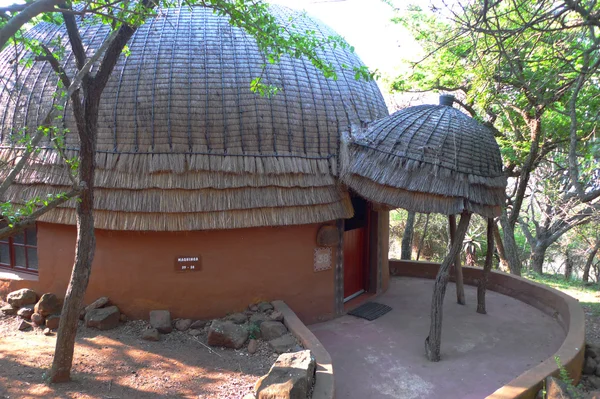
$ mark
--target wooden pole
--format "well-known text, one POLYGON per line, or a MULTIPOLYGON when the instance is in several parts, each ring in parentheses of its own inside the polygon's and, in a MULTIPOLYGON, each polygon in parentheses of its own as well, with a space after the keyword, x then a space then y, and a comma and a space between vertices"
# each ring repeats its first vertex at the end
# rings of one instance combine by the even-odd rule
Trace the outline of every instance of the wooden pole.
MULTIPOLYGON (((464 291, 463 276, 463 272, 461 263, 460 252, 459 252, 456 257, 454 261, 454 265, 456 285, 457 303, 461 305, 465 305, 466 303, 464 291)), ((455 243, 456 237, 456 215, 449 215, 450 244, 450 246, 455 243)))
POLYGON ((463 240, 469 225, 471 214, 467 211, 463 212, 457 229, 455 242, 451 245, 450 250, 441 264, 435 281, 431 307, 431 321, 429 335, 425 341, 425 349, 427 358, 431 361, 436 362, 440 360, 442 322, 443 302, 447 285, 449 278, 449 269, 461 249, 463 240))
POLYGON ((482 276, 478 284, 477 293, 477 312, 481 314, 486 314, 485 297, 487 284, 489 273, 492 267, 493 256, 494 246, 494 223, 493 218, 488 218, 487 229, 487 249, 485 262, 483 271, 482 276))

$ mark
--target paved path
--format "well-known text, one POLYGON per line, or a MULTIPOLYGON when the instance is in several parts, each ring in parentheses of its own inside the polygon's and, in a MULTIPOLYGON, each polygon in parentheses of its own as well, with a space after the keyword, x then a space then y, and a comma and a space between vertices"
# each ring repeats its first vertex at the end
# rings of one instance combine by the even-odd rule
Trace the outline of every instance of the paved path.
POLYGON ((441 361, 437 363, 427 361, 424 354, 424 340, 428 333, 430 304, 433 285, 433 280, 397 277, 391 279, 389 291, 374 300, 392 306, 392 311, 372 322, 350 316, 345 316, 309 327, 331 354, 335 371, 336 399, 409 399, 432 398, 459 399, 482 399, 523 372, 552 355, 561 346, 565 333, 555 320, 532 307, 507 296, 487 291, 487 315, 476 314, 476 288, 465 286, 467 306, 456 305, 455 284, 449 284, 444 307, 441 361))

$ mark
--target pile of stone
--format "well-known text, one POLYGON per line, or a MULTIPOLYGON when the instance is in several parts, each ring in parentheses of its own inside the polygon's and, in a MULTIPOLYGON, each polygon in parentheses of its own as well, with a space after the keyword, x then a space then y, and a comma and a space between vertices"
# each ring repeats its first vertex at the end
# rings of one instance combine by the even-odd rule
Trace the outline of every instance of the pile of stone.
MULTIPOLYGON (((19 290, 9 293, 6 299, 7 304, 0 309, 3 315, 8 316, 17 316, 21 321, 17 328, 23 332, 35 328, 43 328, 46 335, 51 335, 53 330, 58 329, 63 303, 54 293, 46 293, 38 297, 37 293, 30 289, 24 288, 19 290)), ((101 297, 83 309, 80 314, 80 319, 85 321, 85 326, 102 330, 107 330, 117 327, 120 321, 126 321, 126 316, 121 314, 117 306, 111 305, 108 297, 101 297)))
MULTIPOLYGON (((585 351, 585 358, 582 373, 581 385, 587 390, 594 391, 600 390, 600 347, 593 345, 586 344, 585 351)), ((600 399, 600 392, 598 396, 600 399)))
POLYGON ((7 305, 3 306, 0 311, 6 316, 16 315, 21 321, 18 325, 18 330, 23 331, 31 330, 33 327, 44 328, 45 334, 51 334, 51 330, 57 330, 60 320, 60 314, 62 307, 62 301, 54 294, 50 293, 46 293, 39 297, 35 291, 25 288, 9 293, 6 299, 7 305))

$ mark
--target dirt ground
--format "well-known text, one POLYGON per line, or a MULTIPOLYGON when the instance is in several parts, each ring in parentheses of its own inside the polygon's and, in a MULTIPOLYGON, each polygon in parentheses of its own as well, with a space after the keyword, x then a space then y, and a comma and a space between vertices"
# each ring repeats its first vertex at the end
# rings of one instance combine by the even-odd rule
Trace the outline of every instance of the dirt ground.
POLYGON ((0 398, 95 398, 110 399, 153 398, 237 399, 252 391, 255 381, 267 372, 276 358, 266 343, 261 341, 258 351, 252 355, 248 354, 247 349, 229 350, 205 347, 206 333, 195 338, 184 332, 174 331, 170 334, 161 336, 160 342, 148 342, 139 338, 147 323, 140 321, 129 321, 112 330, 102 331, 85 328, 81 322, 77 338, 72 374, 73 382, 49 385, 44 382, 46 373, 51 365, 56 336, 44 336, 40 329, 24 332, 17 331, 18 319, 12 316, 4 317, 0 315, 0 398))

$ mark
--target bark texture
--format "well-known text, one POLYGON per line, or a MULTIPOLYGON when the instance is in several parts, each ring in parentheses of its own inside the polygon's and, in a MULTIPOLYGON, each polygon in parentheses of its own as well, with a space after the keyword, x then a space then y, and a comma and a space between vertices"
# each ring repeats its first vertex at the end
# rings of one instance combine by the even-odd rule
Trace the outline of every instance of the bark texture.
POLYGON ((595 244, 586 261, 582 278, 584 282, 588 282, 589 280, 590 270, 596 255, 600 249, 600 239, 598 239, 595 244))
POLYGON ((435 282, 431 307, 431 321, 429 335, 425 341, 425 350, 427 358, 431 361, 436 362, 440 360, 441 340, 443 312, 443 303, 449 277, 449 270, 450 266, 454 261, 462 246, 462 242, 467 231, 471 217, 470 213, 464 212, 461 217, 456 234, 456 240, 451 247, 449 252, 440 266, 435 282))
POLYGON ((489 273, 491 271, 492 265, 494 246, 494 223, 493 219, 489 218, 487 225, 487 246, 486 257, 483 271, 482 276, 478 284, 477 291, 477 312, 481 314, 486 314, 486 305, 485 298, 488 279, 489 273))
POLYGON ((507 217, 505 211, 504 211, 500 218, 500 222, 503 230, 503 238, 504 250, 507 262, 509 267, 510 273, 515 275, 520 276, 522 267, 518 252, 518 248, 514 236, 514 225, 509 222, 507 217))
POLYGON ((412 252, 412 244, 414 232, 415 212, 409 212, 407 217, 406 224, 401 243, 401 260, 410 260, 412 252))
MULTIPOLYGON (((466 303, 464 291, 463 274, 460 255, 460 251, 454 259, 454 265, 456 285, 457 303, 463 305, 467 304, 466 303)), ((456 240, 456 215, 449 215, 450 244, 449 249, 453 245, 456 240)))

